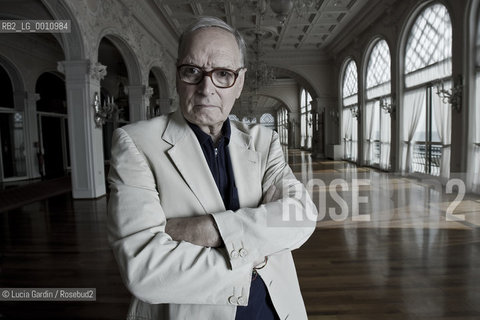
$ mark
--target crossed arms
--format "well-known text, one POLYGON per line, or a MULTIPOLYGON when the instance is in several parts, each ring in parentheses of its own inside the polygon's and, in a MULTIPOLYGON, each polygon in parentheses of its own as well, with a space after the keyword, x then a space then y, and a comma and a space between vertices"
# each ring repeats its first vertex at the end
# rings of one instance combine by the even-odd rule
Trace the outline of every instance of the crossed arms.
POLYGON ((140 151, 125 130, 119 129, 114 134, 109 182, 111 190, 109 202, 108 226, 109 238, 125 284, 136 297, 149 303, 204 304, 228 304, 228 297, 234 292, 243 292, 248 295, 252 268, 267 256, 296 249, 308 239, 315 226, 316 209, 304 188, 285 163, 277 135, 273 134, 266 153, 267 165, 263 174, 263 203, 256 208, 242 208, 234 212, 229 210, 190 218, 174 218, 167 220, 156 189, 155 178, 145 154, 140 151), (281 223, 285 208, 304 218, 303 224, 289 226, 272 224, 281 223), (245 248, 241 256, 231 254, 245 248), (217 248, 222 242, 225 248, 217 248))

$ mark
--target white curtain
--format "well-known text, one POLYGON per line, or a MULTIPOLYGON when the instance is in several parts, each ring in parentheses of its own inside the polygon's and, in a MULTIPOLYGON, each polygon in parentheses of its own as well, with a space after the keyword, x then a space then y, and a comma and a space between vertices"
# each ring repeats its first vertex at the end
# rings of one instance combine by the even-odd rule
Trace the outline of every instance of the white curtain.
POLYGON ((301 115, 301 141, 300 146, 303 147, 301 148, 306 147, 306 131, 307 123, 306 125, 307 120, 306 115, 307 114, 303 113, 301 115))
MULTIPOLYGON (((451 105, 442 101, 442 100, 437 94, 433 93, 432 96, 432 107, 435 111, 433 112, 434 116, 433 122, 435 121, 439 137, 442 144, 442 151, 440 163, 440 176, 444 182, 449 178, 450 172, 450 165, 451 143, 451 105)), ((446 90, 451 88, 451 81, 445 85, 446 90)))
POLYGON ((343 110, 343 128, 344 150, 344 158, 348 158, 347 159, 351 157, 351 144, 352 122, 352 117, 350 109, 346 108, 344 109, 343 110))
POLYGON ((410 173, 412 166, 412 156, 414 145, 413 138, 421 116, 425 109, 426 99, 426 92, 425 88, 419 88, 414 90, 408 91, 405 93, 403 107, 403 122, 402 126, 403 132, 403 138, 402 159, 401 170, 403 174, 410 173))
POLYGON ((358 148, 358 118, 354 118, 353 115, 351 115, 352 119, 352 131, 351 135, 352 139, 352 150, 351 159, 352 161, 356 161, 357 160, 358 148))
POLYGON ((450 76, 452 73, 452 62, 451 58, 447 58, 449 59, 444 60, 424 68, 414 71, 410 73, 405 76, 405 82, 407 88, 411 87, 431 81, 437 79, 441 79, 450 76))
POLYGON ((478 70, 476 75, 475 88, 475 100, 473 105, 471 109, 472 115, 469 122, 470 126, 470 137, 469 167, 469 173, 467 176, 467 182, 469 186, 471 191, 475 193, 480 194, 480 70, 478 70))
POLYGON ((364 155, 365 163, 368 165, 372 163, 373 137, 373 132, 374 110, 374 106, 375 102, 371 101, 366 104, 365 112, 365 116, 366 124, 364 134, 365 140, 364 144, 365 146, 364 151, 364 155))
POLYGON ((383 110, 381 112, 381 117, 380 121, 381 125, 380 142, 381 142, 380 159, 380 168, 387 171, 390 167, 390 156, 391 134, 391 119, 390 114, 383 110))

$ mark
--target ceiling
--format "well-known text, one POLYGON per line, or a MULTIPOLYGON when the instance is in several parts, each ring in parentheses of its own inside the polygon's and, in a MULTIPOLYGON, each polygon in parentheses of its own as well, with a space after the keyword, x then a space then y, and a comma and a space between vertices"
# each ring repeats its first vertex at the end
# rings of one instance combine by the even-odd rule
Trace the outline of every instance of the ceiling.
MULTIPOLYGON (((161 12, 178 39, 186 26, 190 24, 194 18, 203 15, 219 17, 240 31, 246 40, 249 53, 249 61, 253 60, 252 54, 255 48, 255 35, 261 33, 261 60, 268 61, 270 57, 277 57, 283 55, 294 56, 299 61, 298 57, 316 56, 327 51, 329 46, 355 18, 358 18, 360 12, 369 4, 370 0, 294 0, 296 4, 314 4, 310 7, 306 5, 300 10, 296 5, 290 10, 283 23, 271 9, 270 2, 279 0, 153 0, 154 4, 161 12)), ((253 104, 254 108, 259 107, 266 109, 275 108, 282 104, 280 101, 266 96, 257 96, 253 104)), ((243 99, 236 103, 236 107, 244 108, 248 105, 252 108, 250 98, 243 95, 243 99)), ((277 78, 289 78, 282 74, 281 70, 276 70, 277 78)))
POLYGON ((369 0, 295 0, 296 3, 314 3, 311 7, 305 6, 298 11, 295 5, 282 24, 270 7, 269 2, 277 0, 155 0, 155 5, 159 8, 178 37, 195 16, 207 15, 219 17, 239 30, 243 35, 251 49, 255 38, 255 31, 260 31, 263 35, 262 43, 265 53, 274 52, 295 52, 324 49, 367 4, 369 0))

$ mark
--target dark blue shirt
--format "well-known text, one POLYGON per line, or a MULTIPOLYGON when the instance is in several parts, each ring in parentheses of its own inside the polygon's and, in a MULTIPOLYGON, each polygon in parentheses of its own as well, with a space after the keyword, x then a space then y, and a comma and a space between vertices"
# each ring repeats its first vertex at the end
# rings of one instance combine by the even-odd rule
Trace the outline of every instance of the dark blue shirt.
POLYGON ((189 125, 194 132, 199 142, 211 172, 221 196, 226 209, 235 211, 239 209, 238 193, 235 184, 232 166, 228 148, 228 145, 230 141, 231 129, 229 119, 224 122, 222 129, 222 135, 215 146, 210 136, 201 130, 198 126, 188 122, 189 125))
MULTIPOLYGON (((197 125, 187 122, 195 134, 199 142, 211 172, 221 196, 226 209, 236 211, 239 207, 239 203, 238 194, 235 183, 231 161, 228 148, 231 134, 231 128, 229 119, 227 118, 222 127, 222 135, 215 146, 213 141, 209 135, 201 130, 197 125)), ((259 275, 253 277, 250 292, 248 306, 237 306, 236 320, 272 320, 279 319, 275 311, 270 297, 263 281, 259 275)))

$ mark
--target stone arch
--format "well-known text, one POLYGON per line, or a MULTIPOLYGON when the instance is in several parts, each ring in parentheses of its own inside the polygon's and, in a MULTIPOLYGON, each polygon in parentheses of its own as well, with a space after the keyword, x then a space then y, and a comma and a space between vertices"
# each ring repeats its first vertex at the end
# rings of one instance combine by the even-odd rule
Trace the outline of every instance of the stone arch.
POLYGON ((160 93, 162 98, 169 98, 169 88, 167 79, 164 72, 163 71, 160 67, 154 66, 149 69, 155 76, 159 82, 159 88, 161 91, 160 93))
POLYGON ((36 110, 37 112, 41 111, 67 114, 68 110, 66 102, 66 91, 65 76, 57 71, 44 71, 36 78, 35 85, 35 91, 39 98, 36 102, 36 110))
POLYGON ((319 97, 320 95, 315 86, 301 74, 293 70, 286 68, 283 66, 276 65, 275 68, 280 74, 287 76, 297 81, 297 82, 300 86, 305 88, 311 95, 313 99, 319 97))
POLYGON ((118 34, 115 30, 108 28, 101 32, 96 45, 96 52, 97 56, 94 60, 98 61, 98 57, 100 45, 101 42, 104 38, 109 40, 119 52, 125 65, 128 77, 127 90, 128 88, 129 120, 132 121, 137 121, 145 118, 146 114, 145 105, 143 97, 145 93, 145 87, 142 81, 142 70, 138 59, 133 48, 123 36, 118 34))
POLYGON ((148 74, 152 73, 156 79, 157 83, 157 87, 159 95, 159 100, 158 105, 162 114, 163 114, 171 110, 172 98, 170 95, 170 88, 168 84, 168 81, 165 74, 161 68, 157 66, 153 66, 148 69, 148 74))
POLYGON ((24 81, 17 67, 10 61, 6 58, 0 55, 0 66, 4 68, 10 77, 12 84, 14 92, 19 92, 24 94, 26 90, 24 81))
POLYGON ((294 110, 294 106, 292 106, 290 102, 285 99, 285 97, 280 96, 272 94, 273 93, 269 92, 268 88, 264 88, 266 89, 262 89, 256 94, 259 96, 264 96, 270 98, 271 98, 277 101, 282 105, 283 105, 287 108, 289 112, 296 112, 296 110, 294 110))
POLYGON ((85 49, 84 40, 82 33, 77 20, 75 16, 69 7, 67 2, 59 0, 41 0, 43 4, 56 20, 69 20, 71 24, 71 31, 68 33, 62 33, 53 35, 59 42, 64 51, 66 61, 67 60, 79 60, 86 59, 88 55, 85 49))
POLYGON ((279 97, 266 93, 260 93, 257 95, 259 95, 274 99, 275 100, 281 105, 287 107, 287 110, 289 107, 285 101, 279 97))
POLYGON ((125 38, 121 35, 117 34, 113 29, 107 29, 102 32, 98 39, 95 52, 97 53, 96 61, 98 61, 98 54, 101 41, 105 38, 112 42, 120 53, 125 63, 128 73, 129 85, 142 85, 142 74, 139 62, 135 53, 131 46, 125 38))

